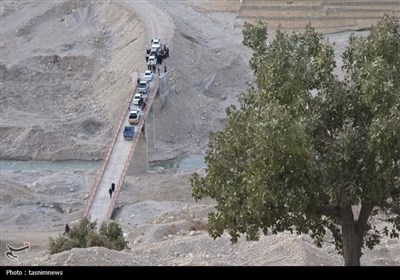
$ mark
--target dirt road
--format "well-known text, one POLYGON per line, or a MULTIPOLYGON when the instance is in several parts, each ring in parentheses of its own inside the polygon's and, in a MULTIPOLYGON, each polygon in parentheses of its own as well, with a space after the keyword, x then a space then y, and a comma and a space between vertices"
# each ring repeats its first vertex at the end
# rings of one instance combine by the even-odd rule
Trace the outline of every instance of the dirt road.
POLYGON ((135 12, 139 19, 142 23, 145 30, 145 34, 144 35, 146 43, 142 50, 144 55, 146 48, 150 47, 151 39, 154 38, 160 38, 162 43, 170 43, 174 35, 174 23, 172 18, 164 11, 155 5, 150 1, 141 1, 139 5, 135 2, 127 1, 122 1, 121 3, 135 12))

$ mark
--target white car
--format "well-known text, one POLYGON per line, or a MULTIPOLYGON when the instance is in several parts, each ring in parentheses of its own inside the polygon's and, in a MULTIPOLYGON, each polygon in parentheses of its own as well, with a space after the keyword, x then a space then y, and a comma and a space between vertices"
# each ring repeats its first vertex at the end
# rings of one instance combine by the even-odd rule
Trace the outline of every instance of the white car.
POLYGON ((138 85, 137 89, 138 93, 146 94, 149 88, 149 81, 145 80, 141 80, 138 85))
POLYGON ((148 65, 156 65, 157 63, 157 58, 153 55, 151 55, 148 60, 148 65))
POLYGON ((130 112, 128 120, 129 124, 134 125, 138 123, 140 118, 140 110, 138 109, 136 110, 134 110, 130 112))
POLYGON ((158 55, 158 50, 156 48, 152 48, 150 51, 149 56, 153 56, 157 57, 158 55))
POLYGON ((145 71, 143 76, 143 80, 145 80, 149 82, 152 81, 153 77, 153 72, 150 70, 146 70, 148 71, 145 71))
POLYGON ((159 38, 153 38, 151 42, 152 44, 151 43, 151 48, 154 48, 158 50, 161 46, 161 42, 159 38))
POLYGON ((135 105, 139 106, 139 102, 142 97, 142 94, 138 93, 136 93, 133 99, 132 103, 135 105))

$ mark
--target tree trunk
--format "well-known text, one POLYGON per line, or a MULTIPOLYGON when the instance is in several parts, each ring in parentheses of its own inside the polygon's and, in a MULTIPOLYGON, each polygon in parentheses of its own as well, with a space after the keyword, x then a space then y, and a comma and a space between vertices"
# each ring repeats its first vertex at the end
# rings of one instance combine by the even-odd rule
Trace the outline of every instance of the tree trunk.
POLYGON ((340 209, 340 216, 342 232, 343 246, 343 253, 345 262, 345 266, 360 266, 361 249, 363 234, 357 234, 356 229, 356 225, 351 207, 352 206, 348 206, 340 209))

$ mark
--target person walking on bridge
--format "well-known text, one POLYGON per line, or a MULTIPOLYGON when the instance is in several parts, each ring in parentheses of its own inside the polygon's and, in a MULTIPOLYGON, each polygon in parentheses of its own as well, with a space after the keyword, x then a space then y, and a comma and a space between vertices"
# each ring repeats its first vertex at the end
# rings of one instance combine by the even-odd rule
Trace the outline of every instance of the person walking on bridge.
POLYGON ((112 193, 113 192, 115 191, 115 183, 112 183, 111 186, 112 193))
POLYGON ((109 191, 110 198, 112 198, 112 188, 109 188, 108 193, 109 191))

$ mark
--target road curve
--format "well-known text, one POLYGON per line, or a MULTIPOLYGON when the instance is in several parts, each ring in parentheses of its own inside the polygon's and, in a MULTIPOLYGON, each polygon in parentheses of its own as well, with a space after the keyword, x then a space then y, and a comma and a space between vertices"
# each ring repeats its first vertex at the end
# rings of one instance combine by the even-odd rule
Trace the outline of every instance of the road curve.
POLYGON ((156 6, 158 2, 154 1, 121 1, 121 3, 133 11, 141 22, 145 30, 145 40, 146 44, 143 48, 143 54, 145 49, 150 47, 151 39, 155 37, 160 38, 162 43, 170 44, 172 40, 174 33, 174 24, 173 20, 169 14, 161 8, 156 6))

